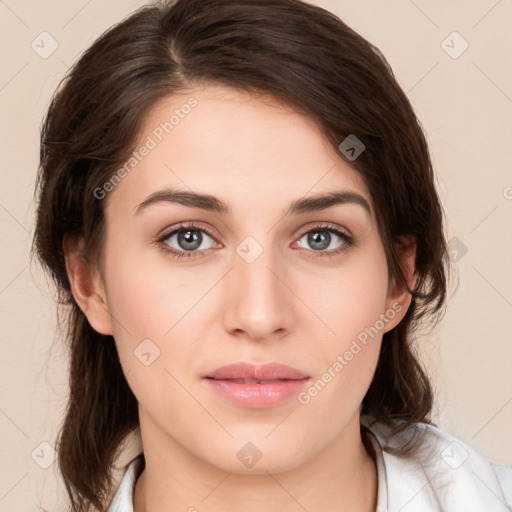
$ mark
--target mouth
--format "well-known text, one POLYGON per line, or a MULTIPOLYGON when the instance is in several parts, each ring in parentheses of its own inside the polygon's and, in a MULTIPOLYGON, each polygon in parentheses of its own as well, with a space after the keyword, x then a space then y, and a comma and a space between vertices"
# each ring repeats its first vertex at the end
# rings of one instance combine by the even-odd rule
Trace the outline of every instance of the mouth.
POLYGON ((260 409, 273 407, 286 402, 299 393, 311 379, 307 375, 292 367, 276 363, 257 366, 249 363, 235 363, 220 368, 202 378, 211 392, 212 390, 218 397, 231 403, 245 408, 260 409))

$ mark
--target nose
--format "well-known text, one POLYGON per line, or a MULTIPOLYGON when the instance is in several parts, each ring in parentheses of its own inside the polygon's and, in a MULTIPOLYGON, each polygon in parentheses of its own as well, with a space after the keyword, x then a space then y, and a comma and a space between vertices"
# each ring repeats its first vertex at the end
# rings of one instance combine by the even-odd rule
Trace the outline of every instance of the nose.
POLYGON ((226 307, 224 315, 224 323, 227 331, 239 337, 246 337, 252 340, 262 341, 268 339, 275 339, 276 336, 283 337, 291 332, 293 326, 296 322, 295 314, 298 302, 293 292, 293 285, 290 273, 286 271, 284 264, 278 260, 270 249, 266 249, 253 261, 235 254, 234 259, 234 266, 227 276, 228 280, 226 287, 226 307))

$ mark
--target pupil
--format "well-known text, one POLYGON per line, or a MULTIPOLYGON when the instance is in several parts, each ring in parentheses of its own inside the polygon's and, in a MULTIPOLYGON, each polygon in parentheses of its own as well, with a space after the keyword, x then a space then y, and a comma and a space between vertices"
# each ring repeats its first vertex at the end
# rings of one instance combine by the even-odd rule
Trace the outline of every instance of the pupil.
POLYGON ((330 242, 330 233, 323 231, 316 231, 308 235, 308 242, 312 247, 313 249, 318 250, 324 249, 328 247, 330 242))
POLYGON ((186 250, 194 250, 198 248, 201 244, 202 238, 201 232, 190 230, 180 232, 178 237, 178 241, 181 247, 186 250))

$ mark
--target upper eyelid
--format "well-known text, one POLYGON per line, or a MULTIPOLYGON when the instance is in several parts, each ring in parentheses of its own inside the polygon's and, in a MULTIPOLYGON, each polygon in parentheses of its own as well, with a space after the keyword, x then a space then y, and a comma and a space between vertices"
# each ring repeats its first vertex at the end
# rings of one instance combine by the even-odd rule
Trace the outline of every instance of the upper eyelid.
POLYGON ((319 221, 311 226, 308 226, 302 229, 302 228, 297 231, 296 234, 304 234, 312 230, 317 229, 333 230, 340 231, 350 237, 350 231, 346 228, 335 223, 327 221, 319 221))
POLYGON ((164 240, 175 234, 179 231, 189 229, 195 231, 197 230, 206 232, 207 235, 213 238, 215 234, 211 233, 212 230, 205 227, 192 221, 186 222, 181 225, 176 226, 178 227, 166 228, 160 232, 157 236, 157 240, 164 240))

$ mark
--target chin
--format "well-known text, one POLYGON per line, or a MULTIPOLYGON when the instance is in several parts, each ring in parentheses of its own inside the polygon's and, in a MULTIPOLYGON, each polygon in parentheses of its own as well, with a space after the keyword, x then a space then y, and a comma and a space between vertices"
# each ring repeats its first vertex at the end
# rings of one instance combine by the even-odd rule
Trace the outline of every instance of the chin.
POLYGON ((298 445, 284 447, 282 443, 272 443, 268 441, 259 441, 253 437, 253 441, 231 441, 230 446, 220 450, 218 454, 214 454, 213 460, 211 451, 203 460, 223 470, 237 474, 260 474, 264 475, 268 472, 273 474, 291 471, 303 463, 303 452, 299 458, 296 454, 301 453, 301 447, 298 445))

